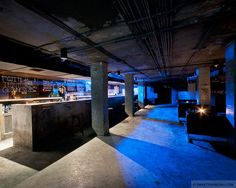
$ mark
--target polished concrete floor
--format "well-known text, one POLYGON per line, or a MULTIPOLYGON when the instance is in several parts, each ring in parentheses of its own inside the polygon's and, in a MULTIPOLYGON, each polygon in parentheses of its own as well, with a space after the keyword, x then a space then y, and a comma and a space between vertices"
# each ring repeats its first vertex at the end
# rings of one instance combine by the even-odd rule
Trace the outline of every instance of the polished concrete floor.
POLYGON ((84 144, 91 140, 91 139, 95 137, 93 130, 88 129, 84 131, 85 137, 82 136, 81 133, 75 134, 73 137, 67 138, 59 142, 58 142, 57 146, 56 146, 52 148, 47 148, 46 150, 34 152, 28 149, 16 146, 13 146, 13 139, 11 138, 4 140, 0 141, 0 157, 2 157, 19 164, 33 169, 39 171, 45 168, 58 160, 74 150, 84 144))
MULTIPOLYGON (((11 188, 15 186, 23 181, 36 173, 37 171, 24 165, 22 165, 12 160, 7 159, 6 157, 1 157, 0 155, 0 188, 11 188)), ((0 143, 0 153, 5 151, 13 147, 13 139, 11 138, 7 138, 9 139, 1 140, 0 143)))
POLYGON ((216 152, 206 143, 189 144, 187 141, 184 126, 177 123, 177 108, 173 107, 159 107, 148 106, 146 109, 138 111, 135 118, 127 118, 116 126, 110 129, 111 136, 101 137, 97 137, 85 144, 51 165, 27 179, 17 186, 18 188, 37 187, 44 188, 48 187, 55 188, 99 187, 143 187, 178 187, 182 188, 191 186, 191 180, 236 180, 236 160, 230 158, 216 152))
POLYGON ((0 188, 12 188, 26 179, 37 173, 37 171, 28 167, 24 166, 2 157, 0 157, 0 188))
POLYGON ((4 150, 8 148, 13 147, 13 138, 7 138, 9 139, 1 140, 0 143, 0 151, 4 150))

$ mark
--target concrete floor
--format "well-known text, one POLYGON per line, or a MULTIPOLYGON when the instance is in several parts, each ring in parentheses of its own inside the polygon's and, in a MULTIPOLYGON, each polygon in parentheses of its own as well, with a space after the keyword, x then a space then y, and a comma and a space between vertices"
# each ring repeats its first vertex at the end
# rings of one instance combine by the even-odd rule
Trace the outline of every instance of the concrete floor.
POLYGON ((13 138, 7 138, 9 139, 1 140, 0 143, 0 151, 4 150, 8 148, 13 147, 13 138))
POLYGON ((82 137, 80 133, 74 135, 73 137, 65 139, 60 142, 58 142, 57 147, 50 148, 44 151, 33 152, 30 150, 21 147, 15 146, 13 146, 13 140, 12 138, 0 141, 0 156, 9 160, 25 166, 36 170, 39 171, 45 168, 58 160, 74 150, 90 140, 95 137, 95 136, 92 130, 85 130, 84 133, 87 137, 82 137))
MULTIPOLYGON (((9 160, 0 156, 0 188, 11 188, 15 186, 26 179, 35 174, 37 171, 15 162, 11 160, 9 160)), ((13 139, 11 138, 7 138, 9 139, 1 140, 0 143, 0 153, 8 148, 11 148, 13 145, 13 139)))
POLYGON ((24 166, 9 160, 2 157, 0 157, 0 188, 10 188, 14 187, 18 184, 24 180, 38 172, 35 170, 24 166))
POLYGON ((83 187, 113 187, 111 188, 120 187, 180 187, 182 188, 191 186, 191 180, 236 180, 236 160, 227 157, 216 152, 208 147, 200 147, 197 145, 187 143, 185 128, 175 122, 177 118, 172 116, 177 113, 177 108, 156 108, 149 106, 144 110, 137 111, 135 118, 128 118, 114 127, 110 129, 111 136, 101 137, 96 137, 87 143, 38 173, 19 184, 18 188, 36 187, 43 188, 49 187, 52 188, 68 187, 72 188, 83 187))

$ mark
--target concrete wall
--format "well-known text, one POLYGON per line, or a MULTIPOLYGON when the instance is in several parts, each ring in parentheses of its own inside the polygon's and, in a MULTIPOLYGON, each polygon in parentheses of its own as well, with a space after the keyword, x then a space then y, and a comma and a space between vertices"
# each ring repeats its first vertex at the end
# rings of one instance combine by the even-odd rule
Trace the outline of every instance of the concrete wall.
POLYGON ((177 104, 178 96, 178 91, 176 89, 172 88, 171 91, 171 101, 173 105, 176 105, 177 104))
POLYGON ((235 43, 233 43, 229 45, 226 50, 226 116, 234 128, 235 126, 235 109, 236 87, 235 83, 236 79, 236 72, 235 74, 236 68, 236 60, 234 55, 235 51, 235 43))
POLYGON ((140 108, 144 108, 145 106, 145 102, 146 94, 145 96, 146 90, 145 92, 146 88, 146 87, 144 83, 138 83, 138 104, 140 108))
POLYGON ((195 92, 196 90, 196 83, 188 83, 188 91, 191 92, 195 92))
POLYGON ((236 103, 236 87, 235 83, 236 79, 236 56, 235 58, 236 50, 236 42, 234 41, 228 45, 226 51, 225 57, 226 61, 226 116, 233 128, 232 135, 232 139, 230 140, 232 149, 233 149, 235 154, 236 154, 236 134, 235 117, 236 109, 235 111, 236 103))

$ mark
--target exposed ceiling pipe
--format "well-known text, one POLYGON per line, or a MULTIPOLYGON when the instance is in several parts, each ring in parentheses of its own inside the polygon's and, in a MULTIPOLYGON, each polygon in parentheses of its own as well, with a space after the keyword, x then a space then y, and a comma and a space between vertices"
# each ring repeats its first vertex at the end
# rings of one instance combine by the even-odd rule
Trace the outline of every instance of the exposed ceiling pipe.
MULTIPOLYGON (((217 64, 222 65, 224 64, 224 59, 215 59, 214 61, 213 59, 210 63, 209 61, 201 63, 195 63, 189 64, 179 65, 171 66, 161 67, 158 69, 165 70, 174 69, 187 67, 191 67, 206 66, 214 65, 216 60, 220 62, 217 63, 217 64)), ((157 69, 155 68, 149 68, 145 69, 142 69, 142 71, 153 71, 157 69)), ((120 72, 123 73, 129 73, 132 71, 122 71, 124 72, 120 72)))
POLYGON ((158 40, 159 37, 157 35, 158 32, 154 32, 156 31, 153 21, 151 17, 150 8, 148 4, 147 0, 143 0, 143 5, 145 13, 145 15, 148 15, 149 19, 147 23, 149 24, 149 27, 152 32, 153 32, 153 36, 152 39, 149 40, 149 42, 152 46, 152 51, 153 49, 155 54, 156 52, 156 60, 153 60, 158 62, 163 66, 165 66, 165 61, 163 56, 164 56, 163 50, 160 46, 160 41, 163 41, 163 38, 160 37, 160 40, 158 40))
MULTIPOLYGON (((119 0, 117 5, 119 6, 115 6, 119 13, 120 11, 127 23, 130 19, 131 20, 137 19, 136 18, 133 12, 129 3, 129 1, 127 1, 127 7, 124 3, 124 2, 119 0)), ((141 25, 135 24, 131 24, 133 25, 128 25, 130 28, 133 34, 135 34, 143 33, 143 31, 142 27, 139 26, 141 25)), ((155 54, 151 51, 148 44, 147 45, 147 40, 149 39, 144 39, 144 45, 150 54, 152 58, 155 58, 155 54)), ((159 67, 160 66, 157 61, 157 67, 159 67)), ((140 41, 138 40, 140 39, 136 38, 137 41, 140 41)), ((136 36, 138 35, 134 35, 136 36)), ((142 47, 141 48, 142 50, 142 47)))
MULTIPOLYGON (((117 6, 115 6, 118 12, 122 13, 121 14, 124 18, 127 24, 128 24, 129 21, 132 20, 142 17, 144 16, 142 15, 138 15, 137 17, 133 11, 133 8, 135 8, 135 7, 132 7, 131 6, 128 0, 124 2, 123 0, 119 0, 118 2, 117 0, 117 6)), ((146 28, 147 31, 150 31, 150 29, 148 29, 148 26, 146 22, 144 22, 143 25, 137 24, 128 25, 133 34, 136 35, 140 33, 144 33, 143 28, 146 28)), ((145 41, 141 41, 145 44, 144 45, 152 58, 155 59, 155 53, 150 49, 149 38, 145 39, 143 40, 145 41)), ((136 11, 139 14, 141 14, 141 11, 138 9, 137 8, 138 6, 135 4, 136 6, 136 11)), ((156 62, 157 64, 157 68, 160 66, 158 62, 156 62)), ((137 42, 138 41, 140 40, 136 38, 137 42)), ((133 2, 136 3, 135 1, 133 2)), ((153 32, 152 30, 151 32, 153 32)))
MULTIPOLYGON (((164 33, 165 32, 172 33, 172 32, 186 27, 191 26, 195 24, 204 23, 210 21, 211 19, 215 19, 216 18, 212 15, 206 18, 207 17, 203 16, 199 15, 199 16, 195 17, 197 16, 190 17, 186 19, 178 20, 180 21, 173 22, 173 16, 170 17, 171 19, 169 26, 164 26, 154 30, 156 31, 154 32, 160 32, 164 33)), ((40 48, 51 45, 63 42, 69 42, 77 40, 79 40, 81 39, 77 37, 73 35, 73 36, 66 37, 59 40, 57 40, 38 46, 38 48, 40 48)), ((95 31, 106 29, 110 27, 103 27, 103 28, 97 30, 95 31)), ((90 32, 89 31, 81 33, 83 35, 87 35, 85 34, 90 32)), ((127 22, 128 25, 133 25, 129 23, 131 22, 127 22)), ((133 22, 134 23, 136 23, 135 19, 133 22)), ((97 43, 98 46, 101 43, 97 43)), ((139 19, 137 20, 141 20, 143 19, 139 19)), ((153 34, 153 31, 152 33, 149 34, 153 34)), ((124 22, 123 20, 122 23, 124 22)), ((117 23, 119 23, 118 21, 117 23)), ((111 26, 110 28, 112 28, 111 26)))
MULTIPOLYGON (((233 11, 229 10, 226 6, 222 6, 227 3, 225 2, 231 2, 227 0, 224 0, 222 3, 221 8, 217 15, 213 21, 207 23, 205 31, 203 31, 202 35, 199 40, 194 49, 195 49, 189 57, 185 63, 185 65, 191 64, 192 61, 196 54, 199 53, 200 49, 206 44, 211 34, 212 33, 214 32, 218 24, 216 23, 220 21, 225 14, 225 13, 229 11, 231 12, 233 11)), ((186 70, 183 67, 182 71, 186 70)), ((229 13, 228 16, 230 15, 229 13)))
MULTIPOLYGON (((157 45, 161 46, 163 57, 163 61, 162 66, 165 67, 166 67, 167 62, 167 58, 168 52, 167 54, 168 49, 167 36, 166 37, 167 32, 159 32, 161 31, 157 32, 158 38, 160 38, 159 44, 157 45)), ((162 27, 166 27, 167 26, 166 21, 166 15, 164 15, 159 17, 158 17, 156 22, 157 24, 156 26, 158 29, 162 27)), ((167 9, 166 6, 166 1, 164 2, 161 0, 160 0, 158 5, 160 5, 156 7, 156 11, 165 11, 167 9), (160 9, 160 10, 158 9, 159 7, 160 9)), ((165 77, 167 74, 167 70, 163 71, 165 72, 165 77)), ((153 20, 149 20, 152 22, 153 24, 153 20)), ((170 16, 169 14, 168 18, 170 16)))
POLYGON ((175 81, 177 79, 184 79, 186 82, 186 78, 192 74, 183 74, 181 75, 171 75, 164 77, 160 76, 154 77, 149 78, 151 79, 144 79, 145 82, 156 82, 169 81, 167 80, 171 81, 175 81))
MULTIPOLYGON (((168 20, 170 15, 169 16, 161 15, 156 18, 154 23, 154 18, 151 14, 149 2, 147 0, 135 1, 136 0, 130 1, 126 0, 117 0, 117 9, 125 19, 127 24, 135 36, 139 33, 150 32, 154 33, 145 39, 140 41, 144 44, 147 51, 152 58, 156 65, 156 70, 160 70, 159 67, 165 67, 168 60, 168 56, 172 55, 168 52, 171 46, 168 41, 170 41, 168 32, 163 32, 160 30, 162 27, 166 27, 170 25, 168 20), (136 19, 143 20, 142 22, 134 24, 129 24, 131 19, 136 19), (148 18, 147 20, 141 18, 148 18)), ((156 9, 157 14, 160 12, 166 12, 169 8, 170 3, 166 3, 165 1, 158 1, 158 6, 161 9, 156 9)), ((160 71, 163 77, 166 75, 166 71, 160 71)), ((139 41, 140 39, 135 38, 139 41)))

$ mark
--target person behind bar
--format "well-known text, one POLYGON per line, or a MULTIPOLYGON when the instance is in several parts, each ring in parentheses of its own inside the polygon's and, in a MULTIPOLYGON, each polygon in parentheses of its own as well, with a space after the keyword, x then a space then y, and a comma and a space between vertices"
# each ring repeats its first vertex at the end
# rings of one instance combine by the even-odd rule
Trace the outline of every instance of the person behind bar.
POLYGON ((65 101, 66 87, 62 84, 59 88, 59 96, 63 98, 65 101))
POLYGON ((52 96, 54 97, 58 97, 59 95, 59 91, 57 85, 54 85, 53 88, 52 96))
POLYGON ((16 97, 16 90, 13 86, 13 89, 12 87, 9 93, 9 99, 15 99, 16 97))

